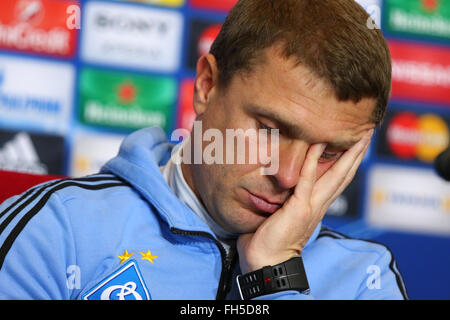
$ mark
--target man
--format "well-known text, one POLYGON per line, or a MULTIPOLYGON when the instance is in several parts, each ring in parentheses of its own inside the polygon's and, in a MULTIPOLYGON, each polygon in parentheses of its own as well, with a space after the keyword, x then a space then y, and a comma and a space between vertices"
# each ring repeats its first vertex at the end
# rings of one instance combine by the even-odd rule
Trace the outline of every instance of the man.
POLYGON ((348 238, 323 227, 321 221, 328 207, 351 182, 368 147, 375 127, 382 121, 390 94, 391 66, 388 48, 379 30, 367 27, 370 18, 354 0, 283 0, 240 0, 230 13, 209 54, 198 60, 193 104, 201 127, 195 126, 190 138, 174 149, 160 129, 155 128, 140 130, 126 138, 117 157, 106 164, 100 174, 83 178, 50 182, 6 201, 0 208, 0 299, 215 299, 405 299, 406 295, 402 280, 391 254, 383 245, 348 238), (248 150, 256 144, 244 132, 268 132, 268 139, 256 138, 257 151, 271 150, 270 155, 255 162, 249 161, 255 150, 246 153, 244 163, 223 160, 242 155, 242 149, 236 146, 221 153, 219 148, 209 154, 220 161, 197 161, 195 154, 205 155, 210 145, 204 135, 211 132, 224 136, 232 129, 248 150), (270 172, 263 170, 274 164, 270 172))

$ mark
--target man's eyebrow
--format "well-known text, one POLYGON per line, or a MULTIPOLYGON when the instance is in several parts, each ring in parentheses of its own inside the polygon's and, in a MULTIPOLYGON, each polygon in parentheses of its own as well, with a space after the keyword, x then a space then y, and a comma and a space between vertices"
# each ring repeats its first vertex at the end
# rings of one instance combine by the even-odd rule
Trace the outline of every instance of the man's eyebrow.
MULTIPOLYGON (((288 131, 290 135, 294 136, 300 139, 304 139, 308 141, 313 140, 308 138, 310 137, 298 125, 288 119, 283 117, 269 108, 262 107, 252 103, 248 103, 246 106, 247 110, 253 113, 270 119, 275 121, 284 129, 288 131)), ((360 140, 350 140, 348 141, 332 141, 327 143, 327 149, 335 149, 337 150, 348 149, 357 143, 360 140)))
POLYGON ((283 117, 269 108, 262 107, 251 103, 246 104, 246 108, 251 112, 270 119, 276 121, 283 129, 288 131, 290 135, 300 138, 307 138, 306 133, 296 124, 288 119, 283 117))

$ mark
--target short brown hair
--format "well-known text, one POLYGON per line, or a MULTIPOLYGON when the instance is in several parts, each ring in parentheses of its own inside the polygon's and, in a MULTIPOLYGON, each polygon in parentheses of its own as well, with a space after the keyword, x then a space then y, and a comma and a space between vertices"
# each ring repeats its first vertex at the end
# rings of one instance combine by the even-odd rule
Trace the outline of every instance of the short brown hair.
POLYGON ((384 117, 391 91, 391 60, 388 46, 380 30, 376 28, 369 28, 369 23, 373 22, 365 10, 354 0, 240 0, 231 11, 227 17, 218 36, 212 46, 210 53, 216 57, 219 73, 219 85, 225 89, 236 72, 251 72, 252 68, 263 49, 268 48, 279 42, 283 43, 283 56, 288 58, 293 56, 332 88, 337 98, 341 101, 353 100, 356 104, 363 98, 375 98, 377 103, 371 120, 378 125, 384 117))

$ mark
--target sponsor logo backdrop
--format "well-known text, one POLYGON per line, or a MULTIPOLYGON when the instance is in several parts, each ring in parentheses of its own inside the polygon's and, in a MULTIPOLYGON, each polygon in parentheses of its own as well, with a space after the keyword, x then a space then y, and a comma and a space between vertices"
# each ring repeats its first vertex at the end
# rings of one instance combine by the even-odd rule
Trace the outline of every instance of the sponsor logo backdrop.
MULTIPOLYGON (((116 154, 123 138, 132 131, 149 126, 160 126, 169 134, 176 128, 190 129, 195 117, 192 105, 196 63, 199 56, 207 53, 227 14, 237 0, 1 0, 0 5, 0 169, 75 177, 97 172, 104 163, 116 154)), ((368 28, 381 27, 390 45, 393 63, 393 91, 386 120, 378 131, 355 180, 339 199, 330 207, 324 222, 346 235, 380 241, 389 245, 395 254, 412 298, 450 298, 450 187, 433 172, 433 162, 436 156, 448 146, 450 125, 450 2, 446 0, 357 0, 372 17, 367 23, 368 28)))

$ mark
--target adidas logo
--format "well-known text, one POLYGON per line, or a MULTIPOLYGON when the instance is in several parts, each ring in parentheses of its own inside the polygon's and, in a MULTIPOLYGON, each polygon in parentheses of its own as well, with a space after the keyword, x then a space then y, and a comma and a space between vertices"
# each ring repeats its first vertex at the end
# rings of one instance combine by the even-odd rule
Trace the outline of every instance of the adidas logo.
POLYGON ((48 167, 40 161, 30 136, 26 133, 22 132, 16 135, 13 139, 5 143, 1 149, 0 147, 0 169, 11 171, 39 174, 48 174, 48 167))

